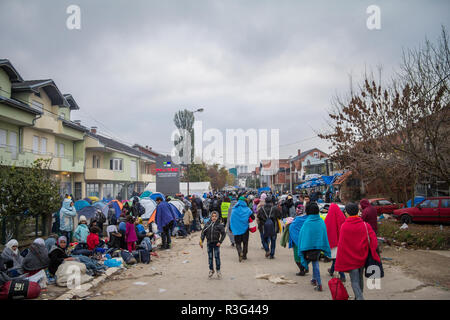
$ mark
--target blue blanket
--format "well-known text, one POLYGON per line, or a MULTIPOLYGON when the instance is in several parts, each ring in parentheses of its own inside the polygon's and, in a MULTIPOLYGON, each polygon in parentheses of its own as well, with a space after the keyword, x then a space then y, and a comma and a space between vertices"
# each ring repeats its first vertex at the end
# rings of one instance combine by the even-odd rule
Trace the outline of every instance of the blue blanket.
POLYGON ((240 199, 232 209, 232 214, 230 219, 230 225, 232 232, 234 236, 243 234, 247 231, 249 224, 249 217, 253 214, 252 210, 248 208, 247 204, 240 199))
POLYGON ((308 215, 306 220, 303 225, 300 231, 298 240, 299 242, 298 250, 298 254, 301 260, 302 265, 308 270, 308 261, 305 260, 303 253, 303 251, 311 250, 316 249, 323 251, 326 256, 331 258, 331 251, 329 245, 327 234, 326 226, 322 218, 318 215, 308 215))
POLYGON ((177 217, 169 203, 168 203, 164 201, 157 206, 156 211, 155 221, 158 227, 158 230, 162 232, 163 227, 170 223, 172 221, 177 219, 177 217))
POLYGON ((290 225, 289 230, 289 248, 292 248, 294 243, 298 248, 299 243, 298 238, 299 234, 302 227, 308 216, 304 215, 305 216, 297 216, 290 225))

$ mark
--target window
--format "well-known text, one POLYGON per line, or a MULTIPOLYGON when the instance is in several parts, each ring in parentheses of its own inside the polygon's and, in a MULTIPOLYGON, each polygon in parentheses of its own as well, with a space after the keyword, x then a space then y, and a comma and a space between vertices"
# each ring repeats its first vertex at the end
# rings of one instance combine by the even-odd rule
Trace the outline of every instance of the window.
POLYGON ((40 148, 41 146, 40 153, 42 154, 46 154, 47 152, 47 139, 45 138, 41 138, 41 143, 40 148))
POLYGON ((96 155, 93 155, 92 169, 93 168, 100 168, 100 157, 96 155))
POLYGON ((450 199, 441 199, 441 208, 450 208, 450 199))
POLYGON ((105 197, 107 199, 113 199, 114 188, 112 187, 115 185, 111 184, 103 184, 103 197, 105 197))
POLYGON ((318 152, 314 152, 313 156, 315 157, 313 158, 319 158, 319 156, 318 152))
POLYGON ((132 179, 136 179, 137 177, 137 165, 136 161, 130 161, 131 166, 130 169, 130 176, 132 179))
POLYGON ((61 143, 59 145, 59 155, 62 159, 65 155, 65 145, 61 143))
POLYGON ((392 205, 392 203, 386 200, 380 200, 378 201, 379 205, 385 206, 386 205, 392 205))
POLYGON ((0 129, 0 148, 2 147, 6 147, 6 141, 7 131, 3 129, 0 129))
POLYGON ((438 208, 439 206, 439 200, 426 200, 420 204, 420 207, 423 208, 438 208))
POLYGON ((39 152, 39 137, 37 136, 33 136, 33 147, 32 151, 34 154, 38 154, 39 152))
POLYGON ((112 158, 114 159, 110 159, 110 170, 118 171, 122 171, 123 169, 123 159, 116 159, 112 158))
POLYGON ((15 132, 11 132, 10 130, 9 135, 9 150, 12 154, 12 159, 17 159, 17 133, 15 132))
POLYGON ((43 104, 37 101, 33 100, 32 100, 31 104, 33 108, 34 108, 42 112, 43 110, 43 104))
POLYGON ((99 184, 86 184, 86 192, 88 197, 91 196, 99 197, 99 184))
POLYGON ((57 157, 58 157, 58 143, 55 142, 54 156, 57 157))

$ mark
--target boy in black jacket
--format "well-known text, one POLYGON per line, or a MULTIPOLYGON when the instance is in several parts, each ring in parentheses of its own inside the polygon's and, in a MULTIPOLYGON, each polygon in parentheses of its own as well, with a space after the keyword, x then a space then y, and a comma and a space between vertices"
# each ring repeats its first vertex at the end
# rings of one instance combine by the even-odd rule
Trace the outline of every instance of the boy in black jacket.
POLYGON ((213 263, 213 255, 214 255, 216 262, 217 275, 219 279, 221 278, 220 265, 220 246, 224 240, 226 235, 225 228, 223 224, 218 221, 219 214, 215 210, 211 214, 211 219, 204 227, 201 233, 200 247, 203 248, 203 242, 206 236, 207 241, 207 245, 209 262, 209 279, 213 276, 214 272, 213 263))

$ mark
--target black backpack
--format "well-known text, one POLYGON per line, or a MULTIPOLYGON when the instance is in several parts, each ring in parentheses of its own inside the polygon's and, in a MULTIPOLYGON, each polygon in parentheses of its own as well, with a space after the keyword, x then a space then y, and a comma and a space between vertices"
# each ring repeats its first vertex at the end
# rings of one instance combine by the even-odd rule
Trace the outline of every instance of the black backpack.
POLYGON ((267 214, 265 211, 264 207, 262 208, 265 214, 266 218, 266 220, 263 227, 263 234, 264 238, 271 237, 275 235, 275 226, 272 219, 271 218, 273 208, 272 206, 269 215, 268 217, 267 214))

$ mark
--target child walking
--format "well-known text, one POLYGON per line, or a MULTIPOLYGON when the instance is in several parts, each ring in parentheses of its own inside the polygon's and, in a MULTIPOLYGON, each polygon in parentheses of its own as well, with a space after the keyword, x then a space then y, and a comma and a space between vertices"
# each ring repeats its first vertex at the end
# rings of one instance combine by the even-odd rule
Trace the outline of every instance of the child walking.
POLYGON ((128 252, 129 251, 131 252, 136 249, 136 242, 138 239, 136 233, 134 221, 134 217, 130 215, 127 216, 126 228, 125 239, 127 243, 128 252))
POLYGON ((218 221, 219 214, 215 210, 211 214, 211 220, 207 222, 203 229, 201 233, 200 247, 203 248, 203 242, 206 236, 207 242, 208 255, 209 263, 209 279, 213 276, 214 272, 213 261, 213 255, 215 259, 216 264, 217 275, 219 279, 221 278, 220 265, 220 246, 224 240, 226 235, 225 229, 223 224, 218 221))

